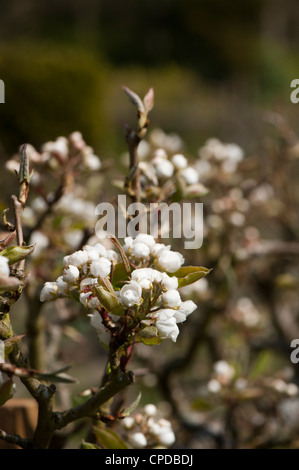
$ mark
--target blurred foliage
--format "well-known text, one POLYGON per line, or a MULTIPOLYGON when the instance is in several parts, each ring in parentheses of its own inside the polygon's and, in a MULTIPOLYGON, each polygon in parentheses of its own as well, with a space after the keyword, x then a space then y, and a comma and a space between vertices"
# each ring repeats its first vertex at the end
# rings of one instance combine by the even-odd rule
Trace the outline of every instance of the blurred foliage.
POLYGON ((100 60, 87 51, 79 48, 74 49, 70 47, 51 43, 24 43, 20 41, 15 41, 1 46, 0 55, 0 65, 2 78, 6 84, 5 92, 7 105, 1 106, 1 142, 8 152, 16 151, 19 144, 26 142, 31 142, 38 146, 46 140, 53 139, 60 135, 68 134, 77 129, 82 130, 92 144, 96 143, 102 134, 106 133, 104 115, 101 107, 103 92, 103 72, 105 68, 100 60))

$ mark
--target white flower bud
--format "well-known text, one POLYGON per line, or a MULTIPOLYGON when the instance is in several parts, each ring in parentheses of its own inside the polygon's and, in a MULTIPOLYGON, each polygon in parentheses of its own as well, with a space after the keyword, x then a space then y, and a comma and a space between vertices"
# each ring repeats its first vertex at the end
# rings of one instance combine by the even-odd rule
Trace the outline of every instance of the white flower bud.
POLYGON ((181 303, 182 303, 180 295, 178 291, 173 289, 171 289, 166 292, 162 294, 162 302, 163 306, 170 308, 176 308, 180 307, 181 303))
POLYGON ((143 280, 148 280, 152 283, 156 282, 157 283, 161 282, 162 277, 162 273, 154 269, 150 268, 141 268, 133 271, 131 275, 132 280, 136 281, 140 283, 143 280))
POLYGON ((129 237, 125 237, 124 240, 124 244, 123 248, 125 252, 131 251, 130 250, 131 248, 134 240, 133 239, 130 235, 129 237))
POLYGON ((220 392, 222 387, 219 381, 215 379, 212 379, 208 382, 207 387, 208 391, 211 393, 215 393, 215 394, 220 392))
POLYGON ((131 248, 131 253, 134 257, 139 259, 148 257, 150 254, 150 250, 149 246, 144 243, 138 242, 134 241, 131 248))
POLYGON ((127 429, 129 430, 132 429, 135 423, 135 421, 133 417, 129 416, 128 416, 126 417, 122 420, 122 422, 123 426, 127 429))
POLYGON ((141 301, 142 290, 140 286, 136 281, 132 280, 131 282, 122 287, 122 288, 120 292, 120 300, 124 307, 133 307, 134 305, 138 305, 142 302, 141 301))
POLYGON ((63 276, 61 276, 56 279, 56 283, 58 288, 58 290, 57 294, 60 295, 66 295, 68 292, 69 287, 68 283, 63 280, 63 276))
POLYGON ((88 262, 88 254, 86 251, 80 250, 79 250, 68 256, 64 258, 64 259, 67 264, 75 266, 79 268, 81 267, 88 262))
POLYGON ((174 432, 170 429, 171 430, 166 430, 159 433, 158 437, 160 444, 166 447, 168 447, 174 444, 175 440, 175 436, 174 432))
POLYGON ((175 276, 170 277, 165 273, 161 273, 161 277, 162 277, 161 281, 161 285, 163 289, 170 290, 177 289, 178 287, 178 278, 175 276))
POLYGON ((184 262, 184 258, 183 257, 179 252, 176 252, 165 250, 164 249, 158 257, 157 262, 158 266, 168 272, 173 273, 177 271, 181 266, 184 262))
POLYGON ((63 281, 64 281, 71 284, 75 283, 78 279, 80 274, 79 270, 76 266, 70 265, 69 266, 69 267, 64 270, 63 277, 63 281))
POLYGON ((88 154, 84 154, 84 163, 87 168, 94 171, 99 170, 101 167, 101 162, 98 156, 95 155, 91 153, 86 153, 88 154))
POLYGON ((134 448, 139 449, 146 447, 147 443, 147 440, 143 433, 139 432, 135 432, 137 433, 132 434, 129 439, 130 439, 130 443, 134 448))
POLYGON ((156 165, 156 173, 158 178, 160 179, 164 179, 169 178, 173 175, 174 171, 174 167, 170 161, 168 160, 160 160, 156 165))
POLYGON ((172 162, 176 169, 181 170, 179 169, 183 169, 187 167, 188 162, 184 155, 180 154, 174 154, 172 158, 172 162))
POLYGON ((190 185, 198 183, 199 179, 199 175, 197 171, 194 168, 188 167, 181 171, 181 175, 185 180, 188 185, 190 185))
POLYGON ((158 318, 156 322, 156 329, 157 327, 159 333, 162 338, 169 338, 174 342, 176 342, 177 337, 179 333, 179 330, 176 323, 176 319, 174 317, 175 310, 169 309, 162 309, 158 311, 155 315, 158 315, 158 318))
POLYGON ((166 246, 165 244, 161 243, 156 243, 153 247, 151 251, 152 255, 156 257, 164 250, 170 250, 170 245, 166 246))
POLYGON ((90 271, 92 275, 96 277, 100 276, 105 277, 109 275, 111 270, 111 261, 106 258, 102 257, 97 260, 92 261, 91 265, 90 266, 90 271))
POLYGON ((9 261, 7 257, 0 255, 0 274, 6 277, 9 277, 10 273, 9 265, 9 261))
POLYGON ((58 292, 58 287, 56 283, 57 282, 46 282, 43 287, 40 294, 40 301, 43 302, 48 301, 55 300, 58 292))
POLYGON ((145 244, 146 245, 151 249, 155 246, 156 243, 154 237, 150 235, 142 233, 140 234, 138 234, 134 241, 134 243, 136 242, 140 242, 145 244))
POLYGON ((147 416, 151 417, 156 415, 157 413, 157 407, 153 404, 148 404, 144 407, 144 411, 147 416))

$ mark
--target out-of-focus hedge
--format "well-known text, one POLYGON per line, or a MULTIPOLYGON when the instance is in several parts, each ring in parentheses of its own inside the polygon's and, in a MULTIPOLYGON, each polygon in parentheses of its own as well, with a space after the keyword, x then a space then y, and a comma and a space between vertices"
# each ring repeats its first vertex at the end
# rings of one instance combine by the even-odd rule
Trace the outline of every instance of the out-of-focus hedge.
POLYGON ((0 62, 1 78, 5 83, 5 92, 6 104, 1 106, 0 139, 6 153, 15 151, 20 143, 29 142, 38 147, 41 143, 55 138, 60 135, 66 135, 75 130, 80 130, 92 145, 96 145, 107 132, 104 113, 101 107, 103 94, 103 85, 105 73, 105 66, 102 60, 96 58, 85 49, 49 43, 24 43, 20 41, 2 44, 0 51, 0 62))

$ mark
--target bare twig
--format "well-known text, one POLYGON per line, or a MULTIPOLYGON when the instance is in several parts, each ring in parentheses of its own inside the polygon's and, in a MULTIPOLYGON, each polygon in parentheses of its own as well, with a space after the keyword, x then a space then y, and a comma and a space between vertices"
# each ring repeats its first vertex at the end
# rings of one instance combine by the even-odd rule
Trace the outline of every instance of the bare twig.
POLYGON ((32 440, 23 438, 18 435, 11 434, 7 433, 3 430, 0 429, 0 439, 1 439, 11 444, 17 445, 18 446, 24 449, 27 449, 31 447, 32 445, 32 440))

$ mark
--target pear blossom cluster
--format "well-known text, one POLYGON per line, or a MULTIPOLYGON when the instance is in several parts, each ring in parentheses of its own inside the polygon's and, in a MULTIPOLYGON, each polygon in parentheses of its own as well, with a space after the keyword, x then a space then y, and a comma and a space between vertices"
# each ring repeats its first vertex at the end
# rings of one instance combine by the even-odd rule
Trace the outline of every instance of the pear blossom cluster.
POLYGON ((138 320, 139 330, 149 333, 162 339, 170 339, 175 343, 179 333, 178 324, 183 323, 198 306, 191 300, 182 300, 178 289, 179 285, 178 280, 174 273, 179 270, 184 262, 183 256, 178 252, 171 250, 171 246, 167 246, 161 243, 156 243, 152 235, 140 234, 135 238, 129 237, 125 239, 123 250, 133 268, 127 278, 119 284, 113 287, 113 272, 121 263, 120 256, 116 251, 107 249, 100 242, 94 246, 88 245, 70 255, 64 257, 64 272, 53 282, 46 282, 40 294, 41 302, 54 300, 59 297, 68 297, 76 292, 79 302, 85 307, 94 311, 90 313, 91 325, 95 327, 101 344, 107 348, 110 340, 110 332, 101 315, 102 308, 110 315, 110 319, 114 322, 120 321, 124 314, 138 320))
POLYGON ((167 448, 171 447, 175 442, 176 438, 170 421, 160 416, 160 414, 157 408, 154 404, 147 404, 142 411, 134 416, 127 416, 122 421, 122 426, 128 433, 128 439, 131 446, 136 449, 140 449, 148 447, 152 448, 156 446, 167 448))
POLYGON ((198 153, 199 159, 196 165, 197 170, 206 177, 213 175, 213 165, 216 165, 223 173, 232 174, 236 172, 239 164, 244 158, 244 152, 242 148, 235 143, 225 143, 214 137, 207 140, 203 146, 199 149, 198 153))
MULTIPOLYGON (((35 149, 31 144, 27 144, 26 149, 30 162, 34 164, 34 175, 31 184, 36 184, 39 182, 40 176, 37 170, 38 166, 48 166, 54 170, 71 159, 76 159, 79 163, 81 169, 92 170, 99 170, 101 167, 101 162, 98 156, 94 152, 93 148, 88 145, 79 131, 75 131, 67 137, 63 136, 59 136, 55 140, 44 143, 41 148, 40 152, 35 149)), ((19 153, 6 162, 6 168, 11 171, 18 171, 19 167, 19 153)))
MULTIPOLYGON (((151 200, 162 200, 180 192, 183 197, 194 197, 203 195, 208 192, 207 188, 201 183, 200 173, 194 165, 190 164, 183 150, 183 143, 180 137, 176 134, 166 134, 162 129, 154 129, 149 135, 148 140, 143 139, 138 146, 140 176, 141 188, 145 198, 150 197, 151 200)), ((128 160, 128 153, 124 157, 128 160)))

